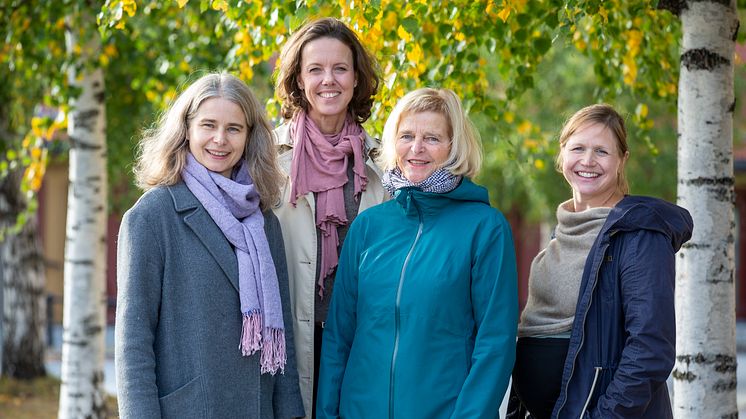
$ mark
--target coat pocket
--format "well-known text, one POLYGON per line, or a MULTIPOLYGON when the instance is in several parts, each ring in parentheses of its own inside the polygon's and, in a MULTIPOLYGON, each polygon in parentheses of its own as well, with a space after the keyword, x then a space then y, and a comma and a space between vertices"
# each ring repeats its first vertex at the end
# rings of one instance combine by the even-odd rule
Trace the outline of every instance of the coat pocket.
POLYGON ((205 402, 202 390, 202 384, 201 375, 191 380, 181 387, 159 399, 162 418, 203 418, 208 416, 204 406, 205 402))

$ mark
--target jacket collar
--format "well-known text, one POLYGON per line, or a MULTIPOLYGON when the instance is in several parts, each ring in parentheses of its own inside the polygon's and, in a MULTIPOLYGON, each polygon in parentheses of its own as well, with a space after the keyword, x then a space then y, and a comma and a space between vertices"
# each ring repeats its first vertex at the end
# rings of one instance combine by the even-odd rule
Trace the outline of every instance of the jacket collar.
POLYGON ((488 191, 483 187, 474 183, 468 177, 463 177, 460 184, 452 191, 445 193, 424 192, 415 187, 407 187, 399 189, 395 192, 394 198, 408 216, 416 216, 421 213, 427 215, 437 213, 445 207, 455 204, 469 202, 489 205, 488 191))
POLYGON ((175 210, 182 216, 185 223, 195 234, 204 245, 210 254, 217 262, 233 287, 238 291, 238 266, 233 248, 207 212, 198 200, 182 181, 167 188, 173 200, 175 210))

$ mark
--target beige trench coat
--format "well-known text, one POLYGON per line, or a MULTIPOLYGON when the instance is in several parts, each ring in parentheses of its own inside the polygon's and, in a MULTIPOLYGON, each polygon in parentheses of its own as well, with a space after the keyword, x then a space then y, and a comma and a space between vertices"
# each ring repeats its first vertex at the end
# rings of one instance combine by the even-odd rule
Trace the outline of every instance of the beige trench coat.
MULTIPOLYGON (((315 222, 315 203, 313 193, 297 198, 296 207, 289 203, 291 190, 289 177, 293 153, 293 147, 290 135, 289 124, 283 124, 274 130, 278 147, 278 160, 287 180, 284 184, 281 202, 273 210, 280 222, 284 241, 288 267, 293 325, 297 364, 301 393, 306 414, 310 419, 313 406, 312 400, 314 369, 314 307, 316 287, 317 239, 315 222)), ((366 190, 362 193, 358 213, 389 198, 381 183, 382 172, 374 162, 373 157, 378 152, 379 142, 366 134, 366 175, 368 179, 366 190)))

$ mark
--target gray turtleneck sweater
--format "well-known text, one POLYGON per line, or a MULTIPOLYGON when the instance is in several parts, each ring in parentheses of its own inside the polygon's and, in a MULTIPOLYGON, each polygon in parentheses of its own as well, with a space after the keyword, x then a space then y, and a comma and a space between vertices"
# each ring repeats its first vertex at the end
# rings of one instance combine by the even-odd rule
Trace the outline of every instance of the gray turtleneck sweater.
POLYGON ((558 335, 569 332, 572 326, 581 279, 587 256, 611 209, 606 207, 589 209, 581 212, 574 212, 573 199, 559 205, 556 212, 558 224, 555 231, 555 236, 544 250, 535 257, 532 263, 529 276, 529 294, 527 303, 521 315, 518 330, 518 337, 537 337, 558 335))

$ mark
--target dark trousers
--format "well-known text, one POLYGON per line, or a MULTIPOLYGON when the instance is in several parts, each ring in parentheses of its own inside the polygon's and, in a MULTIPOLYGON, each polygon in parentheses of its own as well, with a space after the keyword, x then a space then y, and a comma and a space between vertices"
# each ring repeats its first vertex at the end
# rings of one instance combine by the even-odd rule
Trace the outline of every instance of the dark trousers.
POLYGON ((314 336, 314 366, 313 389, 313 404, 312 411, 310 415, 307 411, 305 416, 309 416, 313 419, 317 418, 316 417, 316 401, 319 377, 320 363, 320 358, 322 341, 323 329, 322 323, 315 323, 314 336))
POLYGON ((539 338, 526 337, 517 339, 516 360, 512 376, 513 380, 513 391, 530 414, 533 419, 550 419, 555 403, 559 396, 564 364, 568 349, 569 339, 565 338, 539 338))

